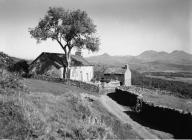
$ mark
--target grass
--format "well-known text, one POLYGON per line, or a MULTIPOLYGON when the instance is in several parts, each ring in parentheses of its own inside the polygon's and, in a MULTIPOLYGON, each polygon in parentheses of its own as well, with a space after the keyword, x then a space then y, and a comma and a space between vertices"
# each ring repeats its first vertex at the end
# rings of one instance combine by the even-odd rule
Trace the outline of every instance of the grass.
POLYGON ((21 78, 15 75, 10 73, 6 70, 1 70, 0 68, 0 93, 2 94, 11 95, 9 94, 14 94, 20 91, 21 93, 21 91, 24 92, 29 92, 26 90, 28 89, 24 87, 24 86, 20 81, 21 78))
MULTIPOLYGON (((1 124, 0 126, 2 130, 0 134, 1 138, 20 139, 26 139, 30 138, 35 139, 35 138, 42 139, 63 139, 67 138, 76 139, 81 139, 102 138, 109 133, 112 138, 114 137, 112 132, 106 128, 105 124, 93 122, 95 116, 98 120, 100 118, 96 116, 96 112, 90 108, 78 97, 74 95, 68 94, 63 95, 59 96, 56 96, 50 93, 33 93, 35 94, 24 95, 21 97, 8 98, 7 100, 3 99, 1 101, 1 109, 0 113, 1 119, 1 124)), ((99 120, 96 121, 99 122, 99 120)))
POLYGON ((63 85, 63 84, 48 82, 46 81, 27 79, 22 80, 17 77, 12 75, 11 73, 7 73, 7 78, 4 74, 0 74, 1 81, 0 85, 0 89, 6 92, 0 92, 0 139, 31 140, 33 139, 44 140, 82 139, 118 139, 138 138, 137 134, 133 132, 131 127, 126 124, 122 124, 117 118, 113 116, 109 113, 102 107, 100 103, 95 100, 91 100, 82 96, 87 91, 77 88, 63 85), (8 94, 13 92, 15 94, 8 94), (28 90, 25 90, 27 86, 28 90), (9 86, 13 84, 14 86, 9 86))
POLYGON ((166 79, 164 80, 178 81, 186 83, 192 84, 192 78, 180 77, 169 77, 161 76, 157 76, 147 75, 147 77, 155 78, 166 79))
POLYGON ((121 139, 137 139, 141 138, 136 134, 137 133, 133 131, 131 126, 130 125, 121 123, 117 118, 110 113, 102 106, 101 106, 99 102, 95 102, 95 104, 93 106, 95 109, 99 111, 102 119, 105 123, 106 125, 112 129, 112 131, 116 136, 116 138, 121 139))
POLYGON ((83 89, 77 88, 79 87, 65 85, 61 83, 57 83, 45 81, 33 79, 24 79, 21 81, 25 84, 24 85, 28 87, 31 92, 46 92, 51 93, 55 95, 62 95, 64 93, 73 93, 71 94, 77 93, 75 94, 84 93, 90 93, 91 95, 90 91, 88 91, 83 89))

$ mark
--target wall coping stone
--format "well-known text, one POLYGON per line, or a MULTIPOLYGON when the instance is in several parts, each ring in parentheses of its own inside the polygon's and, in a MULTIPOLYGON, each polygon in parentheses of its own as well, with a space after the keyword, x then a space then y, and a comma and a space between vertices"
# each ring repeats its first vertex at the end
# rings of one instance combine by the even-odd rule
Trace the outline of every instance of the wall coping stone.
POLYGON ((121 86, 120 86, 115 89, 116 92, 121 91, 121 94, 128 94, 135 95, 137 98, 138 99, 142 101, 142 102, 154 107, 163 108, 161 109, 166 109, 178 112, 182 114, 187 114, 191 115, 192 118, 192 112, 186 111, 181 109, 169 107, 169 106, 162 105, 158 105, 150 101, 147 101, 143 99, 141 94, 137 93, 137 91, 131 90, 131 92, 129 87, 121 86))

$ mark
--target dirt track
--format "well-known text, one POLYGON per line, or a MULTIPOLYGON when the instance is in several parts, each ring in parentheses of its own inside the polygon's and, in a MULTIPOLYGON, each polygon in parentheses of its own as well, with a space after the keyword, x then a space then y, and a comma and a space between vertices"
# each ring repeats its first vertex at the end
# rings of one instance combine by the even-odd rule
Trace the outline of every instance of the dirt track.
POLYGON ((99 100, 108 111, 113 114, 122 121, 122 122, 127 123, 132 126, 133 130, 135 130, 138 134, 141 137, 145 139, 158 139, 158 137, 151 133, 142 126, 136 122, 132 120, 129 116, 124 113, 123 111, 125 111, 122 106, 121 106, 114 101, 106 95, 102 95, 99 99, 99 100))

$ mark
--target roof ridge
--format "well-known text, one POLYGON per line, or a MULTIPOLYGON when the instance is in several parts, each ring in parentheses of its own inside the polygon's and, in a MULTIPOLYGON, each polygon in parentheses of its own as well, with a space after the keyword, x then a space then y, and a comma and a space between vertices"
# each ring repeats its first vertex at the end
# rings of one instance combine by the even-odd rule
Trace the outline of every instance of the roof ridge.
MULTIPOLYGON (((53 54, 64 55, 66 53, 56 53, 52 52, 54 53, 50 52, 43 52, 41 53, 48 54, 53 54)), ((78 55, 72 54, 70 55, 72 56, 76 56, 78 55)), ((79 57, 81 57, 80 55, 79 57)), ((83 58, 83 57, 82 56, 82 58, 83 58)))
MULTIPOLYGON (((73 58, 73 60, 81 63, 81 66, 91 66, 93 65, 89 63, 86 59, 81 56, 75 55, 71 54, 73 55, 69 55, 71 56, 71 61, 73 58)), ((62 56, 60 55, 65 55, 65 53, 57 53, 47 52, 43 52, 31 63, 34 63, 37 59, 43 55, 47 55, 45 56, 48 57, 49 60, 54 61, 60 61, 59 59, 55 59, 49 58, 52 56, 50 55, 55 55, 57 57, 61 58, 62 56)))

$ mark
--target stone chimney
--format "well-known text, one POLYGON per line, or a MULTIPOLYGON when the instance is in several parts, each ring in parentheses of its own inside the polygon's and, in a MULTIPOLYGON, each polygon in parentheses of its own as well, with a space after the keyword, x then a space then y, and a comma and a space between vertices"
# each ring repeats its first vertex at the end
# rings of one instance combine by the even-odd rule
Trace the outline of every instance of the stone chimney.
POLYGON ((79 48, 77 48, 77 52, 76 50, 75 55, 83 57, 82 52, 83 51, 79 48))
POLYGON ((129 65, 127 63, 124 67, 125 69, 129 69, 129 65))

